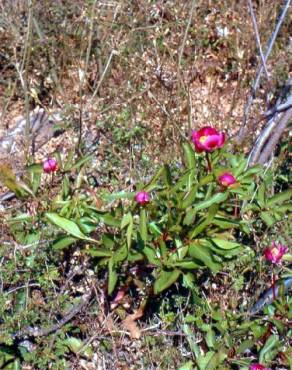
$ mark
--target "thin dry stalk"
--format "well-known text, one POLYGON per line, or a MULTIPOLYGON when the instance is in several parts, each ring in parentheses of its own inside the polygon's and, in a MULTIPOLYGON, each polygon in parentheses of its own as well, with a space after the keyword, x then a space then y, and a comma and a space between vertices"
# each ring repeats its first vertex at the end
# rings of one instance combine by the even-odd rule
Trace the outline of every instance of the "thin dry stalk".
MULTIPOLYGON (((264 68, 261 62, 257 71, 255 80, 253 86, 252 86, 250 95, 248 97, 246 104, 244 108, 243 122, 239 131, 236 139, 238 144, 241 144, 245 137, 247 130, 247 124, 249 116, 249 112, 256 94, 257 89, 258 89, 261 77, 264 68)), ((286 0, 286 2, 282 9, 282 11, 277 22, 274 30, 267 44, 266 51, 264 57, 265 64, 271 52, 278 34, 287 14, 291 1, 292 0, 286 0)))
POLYGON ((86 51, 85 64, 83 71, 80 70, 79 77, 79 133, 78 142, 77 146, 79 151, 81 150, 81 146, 83 129, 83 91, 85 82, 87 75, 90 58, 91 51, 92 47, 93 34, 95 14, 97 0, 95 0, 92 5, 91 11, 90 22, 89 28, 88 43, 86 51))
POLYGON ((267 80, 269 81, 269 77, 266 65, 265 58, 263 54, 260 38, 259 32, 258 29, 256 17, 253 8, 252 1, 250 0, 248 0, 248 3, 251 16, 254 30, 255 35, 257 44, 259 50, 261 61, 264 71, 266 75, 267 80))
POLYGON ((187 37, 191 23, 194 10, 196 2, 197 1, 193 0, 191 5, 188 22, 186 27, 182 43, 179 54, 177 72, 177 77, 178 81, 181 81, 181 68, 182 58, 186 43, 187 37))

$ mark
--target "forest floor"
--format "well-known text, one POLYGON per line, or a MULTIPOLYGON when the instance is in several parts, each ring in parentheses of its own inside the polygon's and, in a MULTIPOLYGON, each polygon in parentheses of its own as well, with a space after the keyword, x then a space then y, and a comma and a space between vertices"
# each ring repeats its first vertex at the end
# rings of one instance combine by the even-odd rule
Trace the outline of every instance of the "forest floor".
MULTIPOLYGON (((190 141, 191 131, 210 125, 224 132, 233 152, 248 154, 264 123, 261 115, 274 104, 280 91, 291 75, 291 11, 282 27, 267 65, 269 80, 263 77, 245 124, 244 109, 260 60, 252 22, 246 1, 125 1, 4 1, 0 3, 0 196, 12 189, 6 180, 25 182, 33 171, 35 184, 41 189, 39 197, 22 197, 22 189, 18 197, 0 203, 0 326, 0 368, 7 369, 190 369, 247 369, 251 362, 265 362, 274 369, 288 369, 291 364, 290 332, 286 298, 281 297, 284 308, 276 317, 267 317, 267 312, 252 319, 241 310, 255 303, 261 291, 270 286, 268 272, 260 273, 261 282, 250 268, 242 265, 207 278, 202 273, 196 292, 205 303, 198 303, 187 289, 175 285, 165 294, 149 298, 138 281, 119 299, 107 295, 103 286, 106 278, 79 249, 52 252, 50 240, 56 238, 54 233, 45 229, 43 215, 50 200, 57 199, 66 192, 62 175, 37 179, 34 169, 51 156, 63 163, 62 174, 69 170, 68 187, 84 174, 87 184, 79 194, 93 197, 96 207, 103 205, 102 194, 122 191, 134 192, 138 183, 146 183, 161 165, 168 163, 179 167, 183 157, 181 143, 190 141), (86 307, 59 329, 47 336, 35 337, 27 334, 15 340, 12 333, 27 327, 59 320, 87 290, 93 291, 86 307), (91 156, 83 170, 78 161, 91 156), (272 355, 267 356, 270 347, 272 355)), ((260 0, 254 4, 262 46, 266 46, 283 5, 284 1, 260 0)), ((282 241, 291 242, 286 221, 254 234, 257 251, 281 232, 282 241)), ((287 171, 281 167, 280 182, 286 184, 287 171)), ((261 271, 262 259, 254 268, 261 271)))

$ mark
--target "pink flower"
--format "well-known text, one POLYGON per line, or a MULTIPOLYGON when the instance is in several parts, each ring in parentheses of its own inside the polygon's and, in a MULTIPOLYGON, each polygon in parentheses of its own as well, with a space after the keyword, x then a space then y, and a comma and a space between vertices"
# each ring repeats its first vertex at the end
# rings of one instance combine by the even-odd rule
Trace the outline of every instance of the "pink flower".
POLYGON ((216 149, 223 147, 223 146, 225 142, 225 135, 223 132, 219 132, 215 129, 211 127, 207 126, 206 126, 197 131, 193 131, 192 134, 192 140, 195 146, 196 151, 199 153, 204 151, 206 152, 210 152, 216 149))
POLYGON ((51 173, 57 171, 58 167, 57 161, 54 159, 46 159, 48 160, 44 161, 43 165, 43 169, 45 173, 51 173))
POLYGON ((271 370, 267 368, 263 365, 259 363, 257 364, 251 364, 249 368, 249 370, 271 370))
POLYGON ((140 205, 144 205, 150 201, 150 197, 148 192, 144 191, 139 191, 135 196, 135 198, 136 202, 140 204, 140 205))
POLYGON ((288 250, 289 249, 285 246, 275 242, 274 240, 272 243, 272 245, 270 248, 266 248, 264 251, 265 258, 269 261, 275 264, 279 264, 280 263, 283 256, 288 250))
POLYGON ((218 180, 220 185, 226 187, 228 187, 236 183, 236 179, 230 172, 226 172, 219 176, 218 180))

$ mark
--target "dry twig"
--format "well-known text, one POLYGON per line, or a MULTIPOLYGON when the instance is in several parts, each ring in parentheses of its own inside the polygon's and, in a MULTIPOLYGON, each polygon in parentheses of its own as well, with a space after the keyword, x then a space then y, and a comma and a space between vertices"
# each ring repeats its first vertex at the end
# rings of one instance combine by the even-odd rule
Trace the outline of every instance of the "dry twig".
MULTIPOLYGON (((248 97, 246 104, 244 108, 244 113, 243 122, 237 136, 237 140, 238 144, 242 143, 246 134, 247 130, 247 123, 249 116, 249 111, 251 107, 256 94, 257 89, 258 89, 262 73, 264 68, 262 62, 257 71, 255 80, 253 86, 252 86, 250 95, 248 97)), ((279 17, 278 21, 272 34, 267 44, 266 51, 264 57, 265 64, 269 56, 273 47, 278 34, 287 14, 291 1, 292 0, 286 0, 286 2, 282 9, 282 11, 279 17)))
POLYGON ((251 16, 253 25, 254 31, 256 38, 256 40, 260 55, 263 68, 266 75, 267 80, 269 80, 268 72, 267 70, 265 58, 263 54, 260 38, 259 32, 258 29, 256 17, 253 8, 252 1, 250 0, 248 0, 248 3, 251 16))

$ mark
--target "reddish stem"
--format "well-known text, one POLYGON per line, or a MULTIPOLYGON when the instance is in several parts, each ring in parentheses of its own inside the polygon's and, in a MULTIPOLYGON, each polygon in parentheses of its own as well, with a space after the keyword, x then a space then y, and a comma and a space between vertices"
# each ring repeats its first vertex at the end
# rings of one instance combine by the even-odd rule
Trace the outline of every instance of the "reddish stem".
POLYGON ((209 154, 210 153, 206 152, 207 166, 208 172, 212 172, 212 165, 210 159, 209 154))
POLYGON ((272 275, 272 285, 273 299, 274 300, 276 299, 276 295, 275 282, 275 276, 273 272, 272 275))

